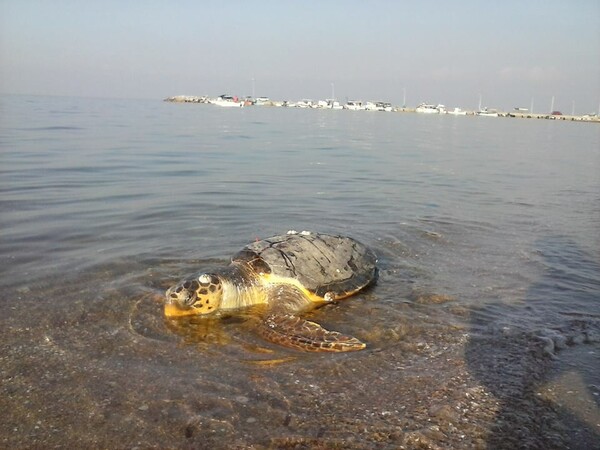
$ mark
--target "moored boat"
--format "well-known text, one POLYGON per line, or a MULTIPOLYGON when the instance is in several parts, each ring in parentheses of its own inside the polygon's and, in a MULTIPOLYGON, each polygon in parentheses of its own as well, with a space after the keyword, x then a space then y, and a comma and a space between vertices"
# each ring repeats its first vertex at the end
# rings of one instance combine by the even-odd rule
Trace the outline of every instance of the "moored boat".
POLYGON ((479 116, 490 117, 499 117, 499 115, 497 111, 492 109, 484 108, 475 113, 479 116))
POLYGON ((244 102, 240 100, 237 96, 222 95, 217 98, 210 101, 210 103, 218 106, 225 107, 244 107, 244 102))
POLYGON ((391 112, 393 109, 391 103, 387 102, 376 102, 376 107, 378 111, 380 111, 391 112))
POLYGON ((302 108, 309 108, 314 107, 313 101, 309 99, 303 99, 295 104, 295 107, 302 108))
POLYGON ((447 114, 456 115, 465 115, 468 113, 460 108, 456 107, 453 110, 449 111, 447 111, 447 114))
POLYGON ((349 101, 344 105, 344 109, 353 110, 364 110, 365 108, 362 101, 356 100, 352 100, 354 101, 349 101))
POLYGON ((439 114, 439 111, 437 107, 431 104, 423 103, 421 103, 421 104, 417 106, 416 111, 417 113, 434 114, 439 114))

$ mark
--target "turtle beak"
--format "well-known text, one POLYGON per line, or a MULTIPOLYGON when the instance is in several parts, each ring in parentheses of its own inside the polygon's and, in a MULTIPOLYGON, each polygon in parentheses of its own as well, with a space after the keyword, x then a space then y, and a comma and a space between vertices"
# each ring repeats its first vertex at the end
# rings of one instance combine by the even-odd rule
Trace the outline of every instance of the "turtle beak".
POLYGON ((192 307, 182 307, 177 301, 173 301, 167 300, 164 306, 164 313, 167 318, 174 318, 188 316, 196 314, 195 313, 192 307))

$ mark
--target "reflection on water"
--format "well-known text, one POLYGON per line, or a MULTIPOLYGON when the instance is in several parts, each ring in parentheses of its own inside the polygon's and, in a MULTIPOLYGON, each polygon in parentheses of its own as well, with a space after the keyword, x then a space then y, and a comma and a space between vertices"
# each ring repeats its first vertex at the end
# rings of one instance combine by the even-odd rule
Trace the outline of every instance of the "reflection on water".
POLYGON ((580 400, 597 399, 598 374, 600 206, 598 133, 586 124, 497 121, 395 114, 349 115, 342 112, 250 108, 234 111, 150 102, 33 98, 7 97, 2 100, 13 114, 2 122, 0 178, 0 254, 2 258, 0 409, 10 412, 0 424, 2 447, 229 448, 343 447, 348 448, 512 448, 551 448, 567 443, 573 448, 585 448, 599 436, 593 425, 598 404, 573 412, 565 400, 565 383, 577 378, 580 400), (161 311, 165 289, 185 275, 228 262, 228 258, 247 242, 292 228, 348 234, 373 248, 379 257, 380 275, 377 285, 347 300, 312 311, 310 318, 326 327, 355 336, 368 344, 366 350, 350 354, 308 354, 270 344, 259 337, 252 314, 213 320, 166 321, 161 311))

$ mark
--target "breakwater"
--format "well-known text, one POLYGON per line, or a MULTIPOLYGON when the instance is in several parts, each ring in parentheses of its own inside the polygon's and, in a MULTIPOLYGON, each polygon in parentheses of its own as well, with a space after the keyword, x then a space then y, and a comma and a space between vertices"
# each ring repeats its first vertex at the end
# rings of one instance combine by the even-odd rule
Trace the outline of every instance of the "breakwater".
MULTIPOLYGON (((212 104, 219 106, 239 106, 248 107, 252 106, 267 107, 292 107, 318 109, 336 109, 391 112, 422 114, 420 107, 393 106, 389 103, 379 102, 349 102, 343 105, 334 100, 317 101, 307 100, 296 102, 269 100, 265 98, 254 99, 248 98, 236 100, 236 104, 232 105, 230 101, 223 101, 223 96, 215 99, 207 96, 177 95, 163 99, 167 102, 182 103, 212 104), (357 103, 361 104, 357 107, 357 103)), ((488 111, 462 110, 458 108, 447 110, 442 104, 437 107, 431 107, 429 113, 438 114, 493 117, 506 117, 524 119, 536 119, 600 123, 600 118, 599 114, 568 115, 553 113, 534 113, 520 110, 507 112, 498 110, 488 111)))

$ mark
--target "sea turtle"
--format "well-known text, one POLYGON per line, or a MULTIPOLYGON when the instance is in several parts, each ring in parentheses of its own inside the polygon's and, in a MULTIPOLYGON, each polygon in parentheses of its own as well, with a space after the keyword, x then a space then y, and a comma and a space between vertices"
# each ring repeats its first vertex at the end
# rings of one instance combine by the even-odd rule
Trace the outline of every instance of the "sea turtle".
POLYGON ((356 338, 327 330, 316 323, 300 318, 301 314, 321 305, 351 296, 375 281, 377 276, 376 257, 372 251, 357 241, 348 237, 308 232, 290 231, 286 234, 256 241, 248 245, 232 257, 231 264, 209 273, 197 273, 166 290, 165 315, 169 318, 197 315, 217 316, 247 309, 254 305, 263 305, 259 330, 264 338, 279 344, 308 351, 340 352, 365 349, 365 344, 356 338))

